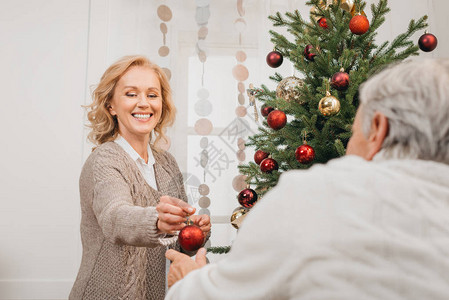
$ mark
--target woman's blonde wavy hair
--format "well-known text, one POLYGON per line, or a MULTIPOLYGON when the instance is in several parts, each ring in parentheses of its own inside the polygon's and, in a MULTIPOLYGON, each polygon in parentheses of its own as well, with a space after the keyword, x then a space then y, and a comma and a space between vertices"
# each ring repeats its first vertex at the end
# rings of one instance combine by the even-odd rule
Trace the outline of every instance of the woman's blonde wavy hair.
MULTIPOLYGON (((161 87, 162 103, 162 112, 160 120, 154 129, 156 138, 154 144, 163 138, 167 143, 167 139, 164 133, 166 127, 171 126, 175 119, 176 109, 173 103, 169 81, 163 70, 157 65, 153 63, 144 56, 135 55, 137 56, 126 56, 120 59, 110 66, 104 73, 99 83, 92 94, 93 101, 90 105, 84 106, 87 110, 87 116, 90 124, 86 125, 91 128, 88 139, 96 145, 115 140, 118 134, 118 126, 117 119, 110 114, 108 108, 113 97, 116 85, 120 79, 131 67, 135 66, 148 67, 158 75, 161 87)), ((152 133, 150 133, 150 143, 152 140, 152 133)))

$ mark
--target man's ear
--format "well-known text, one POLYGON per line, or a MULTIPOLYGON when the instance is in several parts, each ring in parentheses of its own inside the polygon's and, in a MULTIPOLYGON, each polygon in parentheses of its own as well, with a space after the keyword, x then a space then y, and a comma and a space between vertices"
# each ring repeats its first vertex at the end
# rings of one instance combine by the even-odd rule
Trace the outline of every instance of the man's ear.
POLYGON ((388 135, 389 127, 388 118, 383 114, 379 112, 376 112, 372 119, 370 133, 368 140, 368 148, 367 159, 370 160, 381 150, 383 143, 385 139, 388 135))

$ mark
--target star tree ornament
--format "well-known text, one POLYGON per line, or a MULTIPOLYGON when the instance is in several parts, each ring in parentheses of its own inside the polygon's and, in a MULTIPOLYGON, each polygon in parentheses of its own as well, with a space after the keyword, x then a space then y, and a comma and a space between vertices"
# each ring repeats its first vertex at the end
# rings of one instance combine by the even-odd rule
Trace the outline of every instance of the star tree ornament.
MULTIPOLYGON (((351 13, 352 16, 354 16, 358 13, 356 9, 355 1, 353 0, 341 0, 341 4, 340 7, 346 11, 350 13, 351 13)), ((362 9, 361 14, 364 16, 366 16, 365 12, 362 9)), ((336 0, 333 1, 336 2, 336 0)))
POLYGON ((337 114, 340 110, 340 102, 336 97, 332 96, 330 92, 328 91, 327 90, 326 95, 326 96, 321 99, 319 103, 319 107, 318 107, 323 116, 332 116, 337 114))
MULTIPOLYGON (((341 0, 340 4, 340 8, 348 12, 353 16, 356 14, 356 7, 354 1, 355 0, 341 0)), ((337 0, 328 0, 324 1, 320 1, 320 4, 319 4, 321 8, 327 10, 329 5, 338 3, 337 2, 337 0)), ((317 10, 314 5, 310 10, 311 13, 314 18, 318 21, 323 16, 318 15, 314 15, 312 14, 317 14, 317 10)), ((365 15, 365 14, 362 10, 362 14, 365 15)))
MULTIPOLYGON (((317 10, 315 6, 312 6, 310 10, 311 15, 319 24, 319 21, 322 17, 317 10)), ((319 6, 323 9, 328 9, 328 3, 327 3, 324 1, 320 1, 319 6)))
POLYGON ((304 104, 304 103, 301 99, 301 94, 299 89, 303 87, 304 83, 302 80, 294 76, 290 76, 285 78, 280 81, 277 87, 276 92, 276 97, 279 98, 286 100, 288 102, 295 102, 300 104, 304 104))
POLYGON ((438 41, 435 35, 425 32, 419 39, 418 41, 419 47, 422 51, 426 52, 430 52, 434 50, 437 47, 438 41))
POLYGON ((276 68, 280 66, 283 62, 283 57, 281 53, 275 50, 270 52, 269 52, 266 58, 266 61, 269 66, 273 68, 276 68))
POLYGON ((355 11, 355 9, 354 0, 342 0, 340 6, 343 9, 349 12, 353 15, 354 15, 353 10, 355 11))

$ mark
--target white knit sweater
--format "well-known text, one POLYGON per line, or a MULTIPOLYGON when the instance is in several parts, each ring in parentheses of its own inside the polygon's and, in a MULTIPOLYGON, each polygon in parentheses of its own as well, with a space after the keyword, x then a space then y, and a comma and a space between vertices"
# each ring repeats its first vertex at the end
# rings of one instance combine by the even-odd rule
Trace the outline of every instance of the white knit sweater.
POLYGON ((252 209, 241 228, 229 254, 217 263, 208 265, 189 274, 170 289, 165 299, 234 299, 312 299, 355 300, 368 299, 447 300, 449 296, 449 166, 435 162, 415 160, 385 160, 378 156, 371 163, 355 156, 347 156, 332 161, 326 165, 317 165, 308 170, 291 171, 282 175, 278 184, 252 209))

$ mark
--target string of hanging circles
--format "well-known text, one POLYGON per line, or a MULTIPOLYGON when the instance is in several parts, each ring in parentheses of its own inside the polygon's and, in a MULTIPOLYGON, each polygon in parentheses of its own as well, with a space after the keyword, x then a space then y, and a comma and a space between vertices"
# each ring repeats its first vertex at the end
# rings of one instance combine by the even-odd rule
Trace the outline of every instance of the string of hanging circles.
MULTIPOLYGON (((239 105, 236 109, 236 115, 242 123, 246 122, 245 117, 247 114, 247 109, 245 105, 245 90, 248 97, 249 105, 253 107, 254 115, 254 120, 258 122, 257 108, 255 98, 259 90, 254 88, 253 84, 249 84, 248 88, 245 89, 245 82, 249 76, 249 72, 244 63, 248 57, 243 46, 242 42, 246 28, 245 11, 243 4, 243 0, 236 0, 236 7, 238 15, 234 23, 238 38, 239 49, 236 53, 237 64, 233 69, 233 76, 238 82, 237 86, 238 94, 238 101, 239 105)), ((239 224, 243 221, 245 215, 251 202, 250 194, 247 194, 244 202, 240 203, 240 206, 235 209, 234 210, 230 220, 231 224, 237 229, 239 228, 239 224)), ((237 150, 236 155, 240 165, 243 164, 246 158, 245 150, 246 146, 246 136, 242 135, 237 140, 238 152, 237 150)), ((246 175, 239 174, 233 178, 232 185, 235 191, 240 191, 246 187, 246 175)), ((256 198, 253 202, 254 202, 258 199, 256 198)))
MULTIPOLYGON (((285 107, 292 107, 304 106, 310 111, 318 110, 320 119, 328 120, 342 117, 345 112, 341 112, 340 96, 343 101, 348 94, 352 95, 355 89, 360 83, 360 75, 352 63, 344 58, 337 67, 338 72, 332 71, 330 78, 322 78, 325 93, 321 98, 316 108, 310 107, 311 103, 316 103, 314 99, 308 100, 306 96, 316 86, 295 76, 280 78, 276 89, 275 100, 262 105, 260 112, 267 122, 263 124, 268 127, 261 130, 268 136, 277 133, 289 135, 291 130, 297 127, 294 123, 302 120, 288 121, 285 107), (279 103, 284 108, 276 107, 275 103, 279 103)), ((317 26, 314 32, 328 34, 333 30, 338 29, 334 19, 327 19, 329 9, 337 11, 336 3, 340 4, 340 9, 345 10, 348 22, 345 34, 353 41, 358 39, 371 38, 378 26, 378 22, 373 19, 371 25, 363 9, 366 5, 363 1, 347 0, 322 0, 319 5, 311 8, 311 21, 307 26, 317 26)), ((290 57, 295 65, 313 66, 318 59, 322 59, 327 53, 325 49, 320 49, 320 44, 313 44, 313 38, 302 44, 302 57, 298 57, 297 53, 289 53, 288 47, 275 44, 273 50, 266 55, 266 63, 270 68, 279 68, 284 63, 284 56, 290 57)), ((273 174, 280 169, 284 169, 284 162, 280 165, 281 159, 273 156, 267 150, 262 142, 255 150, 254 159, 256 169, 251 162, 245 169, 245 174, 253 174, 245 181, 249 183, 252 176, 265 178, 266 174, 273 174)), ((237 199, 241 207, 233 211, 231 219, 232 225, 237 229, 248 212, 261 198, 257 193, 264 194, 268 189, 264 184, 260 184, 260 178, 256 178, 258 188, 252 189, 249 184, 239 192, 237 199)), ((313 162, 323 160, 321 151, 318 160, 314 148, 315 144, 314 133, 308 133, 304 131, 300 135, 303 140, 294 153, 294 158, 301 168, 305 168, 313 162), (307 138, 311 140, 311 144, 307 143, 307 138)), ((438 41, 437 37, 430 33, 426 32, 417 40, 417 45, 423 52, 430 52, 437 48, 438 41)), ((418 24, 409 29, 409 36, 418 29, 420 30, 426 26, 425 21, 428 17, 423 17, 418 24)), ((274 98, 266 93, 259 98, 262 100, 274 98)), ((278 23, 288 23, 280 18, 274 18, 278 23)), ((287 163, 292 164, 292 159, 287 163)), ((341 119, 335 119, 336 123, 341 119)))
MULTIPOLYGON (((158 16, 162 22, 160 24, 160 30, 162 34, 163 40, 163 45, 159 48, 158 52, 159 56, 163 57, 167 57, 170 53, 170 49, 167 45, 167 36, 168 30, 167 23, 171 20, 173 15, 171 9, 166 5, 162 5, 158 6, 157 11, 158 16)), ((162 68, 168 79, 169 81, 171 78, 171 72, 169 68, 165 67, 162 68)))
MULTIPOLYGON (((201 137, 199 144, 201 149, 200 158, 200 165, 203 170, 203 182, 198 187, 198 193, 200 197, 198 201, 200 208, 199 214, 205 214, 210 215, 209 207, 211 203, 211 199, 209 198, 210 188, 206 182, 206 176, 209 165, 209 141, 208 137, 213 129, 213 124, 210 119, 213 109, 212 103, 209 99, 210 94, 205 83, 205 66, 207 59, 208 50, 206 40, 208 33, 208 22, 210 17, 209 0, 196 0, 196 6, 195 21, 198 27, 197 40, 195 50, 202 67, 201 78, 200 77, 201 86, 197 91, 198 100, 194 105, 194 111, 200 118, 196 120, 194 127, 195 133, 201 137)), ((179 233, 178 238, 181 247, 187 251, 195 251, 202 247, 205 241, 205 237, 201 229, 188 219, 187 224, 179 233)), ((207 248, 211 245, 209 239, 204 246, 207 248)))

